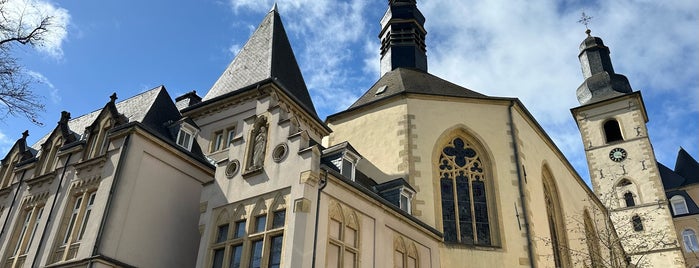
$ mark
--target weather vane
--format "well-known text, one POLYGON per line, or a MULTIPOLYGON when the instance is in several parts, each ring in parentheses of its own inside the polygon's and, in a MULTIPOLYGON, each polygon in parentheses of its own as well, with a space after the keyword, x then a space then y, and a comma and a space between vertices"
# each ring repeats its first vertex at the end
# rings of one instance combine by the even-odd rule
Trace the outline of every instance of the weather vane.
POLYGON ((585 25, 586 29, 586 34, 587 32, 588 36, 590 35, 591 31, 588 27, 593 17, 589 16, 583 11, 581 15, 581 19, 577 22, 585 25))

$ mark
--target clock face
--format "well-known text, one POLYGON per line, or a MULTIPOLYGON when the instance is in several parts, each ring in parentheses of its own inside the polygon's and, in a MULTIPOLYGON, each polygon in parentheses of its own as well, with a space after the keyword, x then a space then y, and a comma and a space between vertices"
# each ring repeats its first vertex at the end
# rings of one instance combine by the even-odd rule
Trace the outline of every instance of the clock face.
POLYGON ((624 149, 620 148, 615 148, 611 150, 609 154, 610 159, 616 162, 618 162, 622 161, 627 158, 627 153, 624 149))

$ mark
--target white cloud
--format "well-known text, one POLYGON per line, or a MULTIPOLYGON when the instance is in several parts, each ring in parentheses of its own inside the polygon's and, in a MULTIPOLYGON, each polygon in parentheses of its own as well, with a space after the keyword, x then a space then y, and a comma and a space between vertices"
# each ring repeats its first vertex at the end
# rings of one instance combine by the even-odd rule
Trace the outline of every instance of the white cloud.
MULTIPOLYGON (((417 2, 426 19, 429 72, 443 78, 486 95, 519 97, 584 177, 588 175, 580 134, 568 109, 579 105, 574 91, 584 80, 577 57, 579 52, 578 45, 585 39, 584 26, 577 23, 583 10, 594 18, 589 26, 593 35, 603 38, 610 51, 616 72, 627 76, 634 90, 641 90, 650 114, 650 134, 659 159, 670 166, 680 145, 697 157, 699 146, 699 122, 699 60, 699 3, 695 0, 660 1, 567 1, 545 0, 519 1, 496 0, 486 1, 465 0, 461 1, 423 0, 417 2)), ((386 1, 343 1, 281 0, 279 8, 293 46, 302 71, 321 116, 344 109, 365 91, 378 79, 379 44, 377 36, 380 16, 387 8, 386 1)), ((272 0, 229 0, 233 11, 266 12, 272 5, 272 0)))
MULTIPOLYGON (((363 65, 365 56, 361 50, 354 50, 354 46, 365 43, 368 38, 376 38, 365 34, 373 30, 369 25, 375 25, 376 21, 367 21, 364 16, 371 1, 367 0, 341 1, 290 0, 277 2, 286 29, 290 39, 304 41, 292 43, 293 48, 301 48, 294 51, 315 105, 320 110, 331 113, 339 111, 347 107, 356 100, 365 88, 360 87, 369 81, 379 77, 371 77, 367 80, 362 70, 355 70, 346 67, 352 65, 363 65), (355 83, 362 79, 365 83, 355 83)), ((231 6, 234 12, 249 11, 257 12, 266 11, 273 5, 273 1, 247 1, 231 0, 231 6)))
POLYGON ((8 0, 2 4, 4 19, 3 25, 9 25, 13 28, 21 28, 24 32, 28 32, 39 24, 42 18, 47 17, 51 18, 48 30, 44 35, 42 41, 35 46, 37 50, 55 58, 61 58, 63 54, 62 45, 66 38, 67 34, 67 27, 70 20, 70 16, 67 10, 60 7, 51 2, 43 0, 8 0))
POLYGON ((4 158, 5 156, 9 151, 14 143, 10 138, 8 138, 0 129, 0 159, 4 158))
POLYGON ((49 79, 42 74, 38 72, 30 70, 29 71, 28 69, 27 74, 40 83, 45 85, 48 87, 49 93, 50 98, 53 103, 57 104, 61 102, 61 97, 59 93, 59 90, 51 83, 49 79))

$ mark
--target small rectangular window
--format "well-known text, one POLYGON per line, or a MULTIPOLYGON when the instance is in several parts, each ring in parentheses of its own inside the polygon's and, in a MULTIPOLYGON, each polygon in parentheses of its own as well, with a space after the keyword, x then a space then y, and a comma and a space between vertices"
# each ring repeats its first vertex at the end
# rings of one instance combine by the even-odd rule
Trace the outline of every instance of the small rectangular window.
POLYGON ((255 218, 255 233, 257 233, 264 232, 266 228, 266 215, 262 215, 255 218))
POLYGON ((261 261, 263 257, 262 254, 263 244, 263 240, 252 241, 251 255, 250 262, 250 268, 257 268, 261 267, 261 261))
POLYGON ((245 229, 246 221, 244 220, 240 220, 242 221, 237 221, 235 224, 235 228, 234 238, 239 238, 244 237, 246 232, 245 229))
POLYGON ((212 152, 218 151, 222 149, 223 149, 223 132, 221 131, 219 131, 214 134, 212 152))
POLYGON ((405 193, 401 193, 400 198, 400 209, 408 213, 411 213, 410 204, 410 200, 409 196, 405 193))
POLYGON ((227 224, 222 225, 218 226, 218 230, 216 239, 216 243, 220 243, 225 241, 227 240, 229 225, 227 224))
POLYGON ((188 150, 191 150, 192 142, 192 134, 187 131, 183 129, 180 129, 179 134, 178 132, 177 144, 182 147, 188 150))
POLYGON ((273 229, 284 227, 285 219, 285 210, 281 210, 279 211, 275 211, 273 215, 273 219, 272 226, 273 229))
POLYGON ((227 137, 225 145, 225 147, 228 147, 232 142, 235 137, 235 129, 233 128, 229 129, 228 129, 227 133, 227 137))
POLYGON ((225 249, 223 248, 218 249, 214 250, 213 259, 212 268, 221 268, 223 267, 224 255, 225 249))
POLYGON ((238 244, 240 245, 236 245, 231 248, 231 256, 229 268, 240 268, 241 266, 243 244, 238 244))
POLYGON ((281 257, 282 249, 283 237, 284 236, 280 235, 271 238, 271 243, 270 250, 269 267, 272 268, 279 268, 281 263, 281 257))

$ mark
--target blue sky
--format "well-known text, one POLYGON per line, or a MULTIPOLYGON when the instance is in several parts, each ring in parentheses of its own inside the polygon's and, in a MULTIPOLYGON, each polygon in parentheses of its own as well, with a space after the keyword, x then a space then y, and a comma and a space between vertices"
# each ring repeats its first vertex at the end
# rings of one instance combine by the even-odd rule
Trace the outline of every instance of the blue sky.
MULTIPOLYGON (((587 170, 579 134, 569 110, 578 105, 574 91, 583 80, 577 56, 578 46, 585 36, 585 27, 577 23, 583 10, 593 17, 590 27, 593 35, 602 37, 611 50, 615 71, 628 77, 633 88, 642 92, 650 119, 649 130, 658 160, 672 168, 680 145, 697 159, 699 155, 699 13, 699 2, 695 0, 658 1, 619 0, 615 1, 546 0, 514 1, 501 0, 477 1, 470 0, 450 1, 424 0, 417 3, 426 18, 429 71, 436 75, 483 94, 520 98, 565 154, 583 177, 587 179, 587 170)), ((53 35, 48 45, 40 49, 22 48, 15 51, 27 70, 45 83, 36 86, 35 91, 44 97, 46 108, 40 119, 45 125, 38 128, 23 118, 4 118, 0 124, 0 154, 4 155, 25 128, 30 131, 29 143, 33 143, 54 128, 62 110, 68 110, 74 117, 102 108, 114 91, 123 99, 159 85, 165 85, 173 98, 194 89, 203 97, 274 3, 270 0, 173 1, 89 1, 11 0, 37 4, 45 13, 56 14, 65 25, 65 34, 53 35)), ((379 21, 387 6, 387 1, 365 0, 340 1, 330 0, 278 0, 279 10, 303 74, 321 118, 346 108, 379 78, 378 37, 379 21)))

